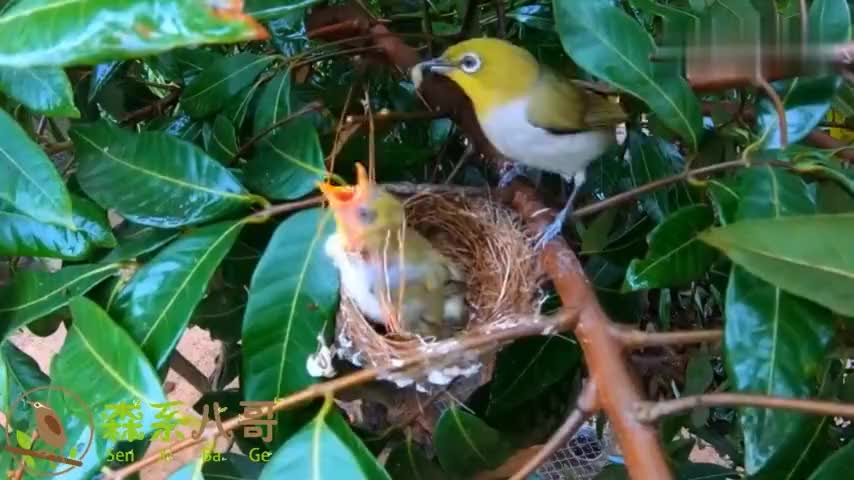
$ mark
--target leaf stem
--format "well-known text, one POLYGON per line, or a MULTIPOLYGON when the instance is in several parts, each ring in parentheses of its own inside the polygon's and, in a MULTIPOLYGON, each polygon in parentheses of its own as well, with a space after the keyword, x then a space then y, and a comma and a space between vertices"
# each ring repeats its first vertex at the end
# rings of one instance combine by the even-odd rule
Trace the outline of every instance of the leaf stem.
POLYGON ((789 410, 818 415, 854 418, 854 405, 836 402, 808 399, 802 399, 738 393, 710 393, 656 402, 641 402, 636 406, 635 415, 638 420, 644 422, 655 422, 663 417, 700 407, 713 407, 717 406, 738 407, 757 407, 789 410))

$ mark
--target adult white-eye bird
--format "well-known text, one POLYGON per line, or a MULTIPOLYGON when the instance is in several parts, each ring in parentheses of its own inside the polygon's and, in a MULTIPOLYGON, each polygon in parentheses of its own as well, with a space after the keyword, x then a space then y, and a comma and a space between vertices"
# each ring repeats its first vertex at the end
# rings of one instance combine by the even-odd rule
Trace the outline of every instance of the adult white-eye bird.
POLYGON ((403 204, 394 196, 368 179, 363 165, 357 164, 357 184, 353 186, 335 186, 322 182, 319 187, 334 214, 337 231, 326 241, 325 250, 340 272, 342 288, 347 291, 361 312, 370 320, 385 325, 392 331, 398 329, 423 336, 445 338, 464 327, 467 321, 462 273, 449 259, 438 251, 428 240, 407 224, 403 204))
MULTIPOLYGON (((604 153, 616 140, 616 125, 626 120, 626 114, 618 104, 541 65, 528 51, 504 40, 489 38, 478 38, 464 41, 449 47, 440 57, 417 64, 411 71, 417 89, 426 71, 446 76, 457 84, 471 100, 479 123, 486 137, 501 154, 522 165, 560 174, 566 181, 574 183, 574 188, 565 206, 540 240, 542 245, 560 233, 577 193, 585 180, 585 169, 589 163, 604 153)), ((520 171, 516 165, 502 177, 501 186, 505 185, 520 171)))

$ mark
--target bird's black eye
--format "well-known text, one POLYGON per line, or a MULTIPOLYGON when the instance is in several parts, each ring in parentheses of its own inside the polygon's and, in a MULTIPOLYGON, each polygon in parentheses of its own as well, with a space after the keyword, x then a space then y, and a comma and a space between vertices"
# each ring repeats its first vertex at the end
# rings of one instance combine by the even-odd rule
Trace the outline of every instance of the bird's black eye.
POLYGON ((365 223, 371 223, 375 221, 376 217, 376 213, 373 209, 363 206, 358 208, 357 213, 361 221, 365 223))
POLYGON ((473 73, 479 69, 481 65, 481 61, 477 54, 469 53, 464 55, 460 61, 460 67, 464 72, 469 73, 473 73))

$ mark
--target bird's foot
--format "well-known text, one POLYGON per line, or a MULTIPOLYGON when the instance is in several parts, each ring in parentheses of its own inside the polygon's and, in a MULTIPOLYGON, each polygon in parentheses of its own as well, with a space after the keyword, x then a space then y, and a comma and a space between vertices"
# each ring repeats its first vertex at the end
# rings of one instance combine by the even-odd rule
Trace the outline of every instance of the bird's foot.
POLYGON ((505 188, 518 176, 524 173, 521 167, 515 164, 511 164, 511 165, 503 170, 498 184, 498 188, 501 189, 505 188))
POLYGON ((565 221, 569 216, 572 210, 572 205, 569 201, 557 215, 554 221, 545 228, 535 246, 536 251, 544 248, 546 244, 547 244, 555 238, 561 235, 565 221))

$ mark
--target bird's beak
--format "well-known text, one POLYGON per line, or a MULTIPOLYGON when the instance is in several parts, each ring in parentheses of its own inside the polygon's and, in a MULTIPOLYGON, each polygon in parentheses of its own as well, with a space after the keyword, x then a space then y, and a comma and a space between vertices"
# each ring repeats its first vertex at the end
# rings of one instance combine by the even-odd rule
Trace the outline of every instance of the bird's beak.
POLYGON ((411 77, 416 88, 419 88, 423 80, 423 76, 425 72, 440 74, 446 74, 456 68, 456 65, 440 57, 416 64, 411 70, 411 77))
POLYGON ((318 182, 318 187, 334 214, 337 228, 346 238, 351 247, 355 244, 356 239, 354 234, 357 229, 358 222, 354 216, 357 207, 365 201, 369 194, 372 184, 364 167, 356 162, 357 176, 357 183, 353 186, 349 185, 337 186, 327 182, 318 182))

